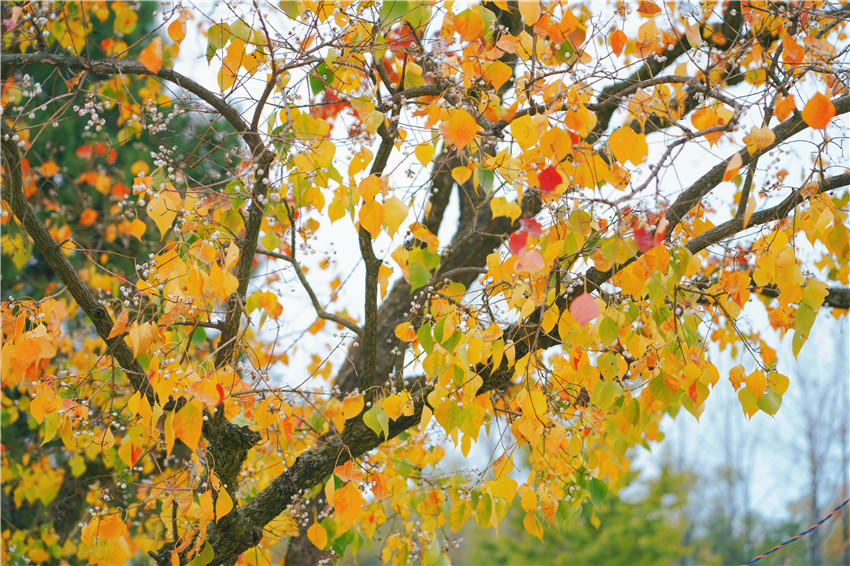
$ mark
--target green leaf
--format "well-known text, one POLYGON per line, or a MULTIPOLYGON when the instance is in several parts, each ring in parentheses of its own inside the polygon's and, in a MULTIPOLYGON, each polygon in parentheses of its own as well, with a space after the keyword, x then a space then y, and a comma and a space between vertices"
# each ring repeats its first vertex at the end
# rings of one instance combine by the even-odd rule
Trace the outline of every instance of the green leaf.
POLYGON ((385 0, 382 4, 380 10, 380 17, 383 28, 388 26, 404 17, 410 10, 410 3, 406 0, 385 0))
POLYGON ((375 405, 363 414, 363 422, 380 438, 382 432, 384 435, 385 439, 388 439, 389 430, 388 429, 389 418, 380 406, 375 405))
POLYGON ((589 490, 592 502, 598 506, 606 497, 608 492, 608 488, 606 484, 597 478, 591 478, 589 485, 589 490))
POLYGON ((354 541, 355 537, 354 531, 348 530, 333 541, 332 548, 337 555, 343 556, 347 547, 354 541))
POLYGON ((230 27, 226 22, 221 24, 215 24, 210 27, 208 31, 208 45, 213 47, 217 50, 225 46, 230 36, 230 27))
POLYGON ((768 389, 759 400, 757 404, 758 408, 769 415, 774 416, 781 406, 782 398, 780 394, 772 389, 768 389))
POLYGON ((617 339, 619 331, 619 325, 611 317, 604 317, 600 324, 599 331, 603 344, 610 345, 617 339))
POLYGON ((326 87, 331 85, 333 82, 335 77, 333 72, 324 61, 316 66, 310 74, 309 80, 313 94, 318 94, 324 91, 326 87))
POLYGON ((198 554, 189 564, 189 566, 206 566, 212 562, 214 558, 214 552, 213 548, 211 544, 206 542, 204 548, 201 553, 198 554))
POLYGON ((650 381, 649 386, 650 394, 655 398, 664 403, 668 403, 674 399, 678 392, 670 389, 665 382, 661 374, 650 381))
POLYGON ((797 310, 796 315, 795 333, 792 342, 792 348, 793 354, 796 358, 807 339, 812 326, 816 318, 816 312, 806 305, 800 305, 797 310))
POLYGON ((612 379, 609 379, 598 385, 594 390, 592 399, 594 404, 604 411, 608 409, 622 393, 622 388, 619 383, 612 379))
POLYGON ((197 327, 194 331, 192 335, 191 341, 194 346, 198 347, 202 347, 205 342, 207 337, 205 329, 201 327, 197 327))
POLYGON ((433 350, 434 343, 432 338, 431 325, 425 324, 418 328, 416 332, 419 342, 426 354, 430 354, 433 350))

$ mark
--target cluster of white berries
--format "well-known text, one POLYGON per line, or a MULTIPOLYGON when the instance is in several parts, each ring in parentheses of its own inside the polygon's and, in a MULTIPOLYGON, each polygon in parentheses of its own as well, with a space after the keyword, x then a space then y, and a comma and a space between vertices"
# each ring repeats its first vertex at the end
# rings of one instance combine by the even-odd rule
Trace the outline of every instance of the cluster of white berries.
POLYGON ((22 96, 28 98, 36 96, 42 94, 42 87, 41 83, 34 82, 31 76, 26 73, 22 78, 21 82, 22 96))
POLYGON ((104 111, 104 106, 102 102, 96 100, 93 95, 89 95, 82 106, 78 105, 73 105, 73 111, 81 117, 88 115, 89 117, 84 130, 88 131, 93 128, 99 132, 105 124, 105 119, 99 114, 104 111))
POLYGON ((26 146, 25 140, 21 139, 19 135, 16 133, 11 136, 9 134, 5 134, 3 138, 4 141, 11 141, 15 142, 18 146, 22 148, 26 146))

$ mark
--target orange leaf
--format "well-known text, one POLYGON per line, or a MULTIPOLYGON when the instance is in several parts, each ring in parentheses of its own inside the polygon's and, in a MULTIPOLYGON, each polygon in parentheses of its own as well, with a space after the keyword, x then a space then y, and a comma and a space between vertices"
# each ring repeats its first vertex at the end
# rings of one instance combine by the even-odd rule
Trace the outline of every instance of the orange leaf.
POLYGON ((824 95, 820 93, 816 93, 808 102, 802 112, 802 117, 806 124, 813 128, 822 129, 826 126, 835 115, 836 111, 832 102, 824 95))
POLYGON ((779 121, 784 121, 796 108, 794 97, 791 93, 788 95, 783 97, 774 107, 774 114, 779 121))
POLYGON ((314 523, 308 528, 307 535, 308 539, 319 549, 323 549, 327 543, 327 533, 324 528, 320 523, 314 523))
POLYGON ((143 235, 146 230, 146 226, 145 222, 137 218, 130 223, 130 228, 129 233, 138 239, 141 240, 143 235))
POLYGON ((224 395, 223 387, 214 378, 209 377, 202 379, 189 385, 188 389, 195 397, 205 405, 211 407, 216 407, 223 401, 224 395))
POLYGON ((745 381, 747 389, 758 399, 763 395, 767 384, 767 379, 763 372, 759 371, 755 371, 747 376, 745 381))
POLYGON ((128 320, 128 312, 125 310, 119 314, 113 327, 107 339, 111 339, 123 333, 126 327, 128 320))
POLYGON ((182 16, 170 24, 167 31, 170 38, 175 42, 179 44, 182 42, 186 35, 186 21, 185 16, 182 16))
POLYGON ((117 539, 122 536, 126 531, 126 526, 124 522, 116 513, 105 517, 101 520, 98 526, 98 535, 102 538, 108 541, 112 541, 117 539))
POLYGON ((174 434, 178 438, 192 450, 197 447, 201 437, 203 422, 203 413, 199 403, 196 401, 190 401, 178 412, 173 416, 172 425, 174 434))
POLYGON ((333 495, 334 515, 338 528, 337 532, 340 533, 347 531, 352 526, 365 502, 360 492, 354 484, 349 482, 339 489, 335 491, 333 495))
POLYGON ((740 153, 736 152, 730 159, 728 163, 723 177, 723 182, 728 181, 732 179, 737 175, 739 170, 742 165, 742 159, 740 153))
POLYGON ((236 291, 238 287, 238 279, 233 274, 226 270, 222 270, 218 263, 214 263, 211 267, 208 284, 208 289, 211 294, 216 297, 222 302, 226 301, 232 293, 236 291))
POLYGON ((623 126, 611 134, 609 141, 609 145, 617 161, 624 164, 629 161, 636 166, 640 165, 648 153, 648 147, 645 138, 645 134, 638 133, 627 126, 623 126))
POLYGON ((754 212, 756 204, 755 196, 750 196, 743 217, 742 229, 746 229, 754 212))
POLYGON ((41 172, 44 177, 51 177, 59 172, 58 166, 53 160, 45 162, 41 165, 41 172))
POLYGON ((805 49, 795 41, 791 35, 787 34, 783 38, 782 42, 783 44, 783 61, 792 65, 800 63, 803 61, 805 54, 805 49))
POLYGON ((461 41, 471 41, 481 37, 484 27, 484 23, 480 15, 469 9, 467 9, 454 17, 454 28, 460 35, 461 41))
POLYGON ((541 12, 539 0, 518 0, 518 9, 526 26, 533 26, 540 18, 541 12))
POLYGON ((97 220, 98 214, 94 209, 88 208, 81 213, 79 220, 79 224, 83 226, 90 226, 97 220))
POLYGON ((372 238, 376 238, 379 234, 384 217, 384 210, 381 204, 374 200, 366 200, 361 207, 358 213, 358 218, 360 225, 370 233, 372 238))
POLYGON ((138 61, 143 64, 148 71, 153 74, 158 73, 162 66, 162 55, 163 57, 162 41, 161 37, 157 36, 145 47, 139 55, 138 61))
POLYGON ((452 112, 448 120, 447 125, 444 121, 444 135, 447 141, 459 149, 463 149, 475 138, 478 132, 478 125, 474 118, 464 110, 460 109, 452 112))
POLYGON ((609 40, 612 51, 618 56, 622 53, 625 45, 627 41, 627 36, 623 31, 618 29, 613 32, 609 40))
POLYGON ((395 330, 395 334, 398 339, 404 342, 412 342, 416 337, 416 333, 412 326, 410 322, 403 322, 396 326, 395 330))
POLYGON ((638 11, 639 14, 645 17, 652 17, 657 14, 661 12, 661 8, 649 0, 641 0, 639 4, 638 11))

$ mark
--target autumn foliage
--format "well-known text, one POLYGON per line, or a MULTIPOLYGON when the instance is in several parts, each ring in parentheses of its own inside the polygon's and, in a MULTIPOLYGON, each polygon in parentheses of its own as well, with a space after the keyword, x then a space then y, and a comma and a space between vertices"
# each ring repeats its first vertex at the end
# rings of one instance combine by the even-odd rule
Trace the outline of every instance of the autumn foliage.
POLYGON ((566 527, 582 506, 624 486, 631 448, 661 440, 661 417, 687 413, 699 418, 714 387, 735 387, 744 414, 777 413, 790 380, 777 371, 777 351, 785 334, 796 357, 820 313, 843 314, 850 305, 847 143, 847 7, 839 2, 703 2, 686 14, 674 3, 639 3, 326 1, 180 6, 157 13, 124 1, 2 3, 2 401, 3 563, 122 564, 132 559, 170 565, 309 563, 367 549, 389 563, 435 564, 444 560, 465 522, 496 529, 512 505, 520 505, 528 533, 566 527), (729 374, 715 367, 720 351, 737 361, 729 374), (494 454, 475 449, 485 437, 498 447, 494 454))

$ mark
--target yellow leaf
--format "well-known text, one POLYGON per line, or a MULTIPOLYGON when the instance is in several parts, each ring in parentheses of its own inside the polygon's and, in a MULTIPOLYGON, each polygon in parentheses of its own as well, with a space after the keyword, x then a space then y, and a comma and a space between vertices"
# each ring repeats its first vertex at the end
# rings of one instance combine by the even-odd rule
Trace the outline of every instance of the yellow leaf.
POLYGON ((363 204, 358 212, 358 218, 361 226, 369 232, 374 240, 378 235, 384 218, 384 210, 381 204, 374 200, 366 200, 363 204))
POLYGON ((609 142, 610 147, 617 161, 624 164, 629 160, 634 166, 639 166, 648 153, 648 148, 645 138, 645 134, 635 132, 629 126, 623 126, 610 135, 609 142))
POLYGON ((443 134, 447 141, 459 149, 465 148, 476 136, 478 132, 478 125, 474 118, 467 112, 461 109, 457 109, 450 113, 448 121, 443 123, 443 134))
POLYGON ((533 512, 527 512, 523 521, 523 525, 527 532, 531 534, 542 541, 543 535, 543 528, 539 521, 533 512))
POLYGON ((327 534, 323 526, 319 523, 314 523, 308 528, 307 535, 308 539, 319 549, 324 549, 327 542, 327 534))
POLYGON ((353 156, 349 165, 348 173, 350 177, 352 177, 366 168, 366 167, 372 159, 373 153, 368 148, 364 147, 357 153, 353 156))
POLYGON ((231 240, 225 255, 224 264, 224 269, 229 270, 233 268, 236 264, 239 258, 240 254, 240 250, 238 246, 234 240, 231 240))
POLYGON ((412 342, 416 337, 416 333, 411 323, 409 322, 403 322, 396 326, 395 330, 395 334, 398 339, 404 342, 412 342))
POLYGON ((138 356, 147 353, 153 340, 156 330, 156 326, 150 322, 140 324, 136 322, 131 327, 128 333, 127 339, 135 355, 138 356))
POLYGON ((220 520, 230 512, 234 506, 233 501, 226 489, 222 489, 218 492, 218 496, 215 505, 216 520, 220 520))
POLYGON ((362 197, 364 201, 373 200, 376 195, 381 191, 381 180, 377 175, 372 174, 362 180, 358 185, 358 194, 362 197))
POLYGON ((400 396, 396 394, 394 394, 385 398, 382 402, 382 407, 387 416, 394 421, 398 419, 403 414, 402 400, 400 396))
POLYGON ((537 123, 530 115, 526 114, 512 121, 510 127, 512 135, 523 151, 538 143, 539 139, 537 123))
POLYGON ((129 233, 141 241, 142 237, 146 230, 146 226, 145 222, 137 218, 130 223, 129 233))
POLYGON ((458 184, 462 184, 466 182, 471 176, 472 172, 470 168, 465 166, 460 166, 452 169, 451 173, 452 177, 458 184))
POLYGON ((218 78, 220 89, 224 91, 232 87, 234 83, 239 70, 245 57, 245 43, 241 40, 237 38, 233 38, 227 49, 218 78))
POLYGON ((139 55, 138 60, 150 73, 156 74, 162 68, 162 57, 163 53, 162 44, 162 37, 156 36, 141 52, 139 55))
POLYGON ((166 183, 165 188, 149 202, 146 209, 148 214, 158 227, 162 239, 176 217, 178 209, 180 210, 182 202, 179 194, 170 183, 166 183))
POLYGON ((490 204, 492 214, 494 218, 505 216, 509 218, 513 221, 515 221, 521 216, 522 210, 516 202, 509 202, 503 197, 498 197, 491 199, 490 204))
POLYGON ((497 60, 490 63, 484 70, 484 75, 490 82, 497 91, 510 79, 513 74, 513 70, 510 66, 499 60, 497 60))
POLYGON ((387 233, 391 236, 395 235, 401 225, 407 217, 408 213, 408 208, 406 204, 395 196, 386 200, 383 205, 384 218, 382 223, 386 227, 387 233))
POLYGON ((422 165, 428 165, 432 160, 435 154, 435 149, 433 145, 429 143, 421 143, 415 147, 414 152, 415 155, 422 165))
POLYGON ((351 397, 346 397, 343 401, 343 414, 345 421, 354 418, 360 414, 364 406, 364 396, 362 394, 351 397))
POLYGON ((756 152, 767 148, 775 141, 775 135, 771 129, 765 124, 763 127, 759 128, 753 127, 750 132, 743 140, 746 145, 749 154, 752 155, 756 152))

